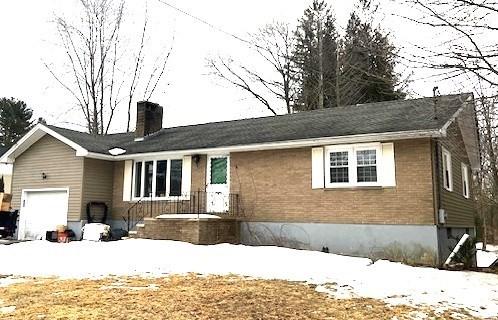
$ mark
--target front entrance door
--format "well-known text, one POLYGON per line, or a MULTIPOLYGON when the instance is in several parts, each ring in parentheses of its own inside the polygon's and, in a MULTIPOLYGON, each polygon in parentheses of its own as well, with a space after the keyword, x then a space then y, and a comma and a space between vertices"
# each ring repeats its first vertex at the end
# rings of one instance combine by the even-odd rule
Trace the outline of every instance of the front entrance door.
POLYGON ((207 184, 206 188, 207 196, 207 211, 211 213, 227 213, 229 210, 229 156, 208 156, 207 167, 207 184))

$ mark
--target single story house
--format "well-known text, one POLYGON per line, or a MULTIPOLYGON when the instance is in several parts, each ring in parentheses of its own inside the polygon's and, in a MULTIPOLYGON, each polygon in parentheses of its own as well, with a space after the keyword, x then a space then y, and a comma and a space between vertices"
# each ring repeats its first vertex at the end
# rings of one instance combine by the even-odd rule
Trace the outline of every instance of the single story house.
MULTIPOLYGON (((159 105, 148 102, 138 102, 136 132, 98 136, 39 123, 4 155, 0 161, 14 164, 12 185, 13 207, 20 209, 19 238, 40 238, 57 224, 66 224, 77 233, 88 220, 87 203, 105 203, 108 209, 106 222, 117 228, 129 229, 132 236, 175 239, 174 233, 189 233, 176 216, 163 214, 190 214, 186 220, 204 221, 215 215, 228 223, 209 235, 214 237, 236 225, 236 242, 254 245, 276 245, 437 265, 446 259, 450 248, 462 233, 475 234, 472 171, 479 168, 478 140, 472 93, 373 103, 275 116, 168 128, 162 128, 163 111, 159 105)), ((215 224, 205 223, 199 229, 214 230, 215 224)))

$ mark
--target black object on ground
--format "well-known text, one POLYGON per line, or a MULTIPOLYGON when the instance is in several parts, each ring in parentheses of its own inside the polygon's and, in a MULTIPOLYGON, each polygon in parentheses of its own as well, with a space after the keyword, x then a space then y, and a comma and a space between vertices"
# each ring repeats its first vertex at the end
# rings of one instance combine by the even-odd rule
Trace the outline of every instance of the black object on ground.
POLYGON ((16 211, 4 211, 0 212, 0 238, 12 237, 15 233, 17 226, 18 210, 14 210, 16 211))
POLYGON ((106 203, 102 202, 91 201, 93 202, 88 202, 86 208, 87 219, 88 223, 94 223, 96 222, 101 223, 105 223, 107 219, 108 211, 108 207, 106 203))

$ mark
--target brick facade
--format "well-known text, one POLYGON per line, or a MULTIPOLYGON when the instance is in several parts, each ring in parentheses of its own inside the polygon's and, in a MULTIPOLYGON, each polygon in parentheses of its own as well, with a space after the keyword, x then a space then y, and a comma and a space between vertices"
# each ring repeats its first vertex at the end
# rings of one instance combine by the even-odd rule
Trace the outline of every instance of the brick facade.
MULTIPOLYGON (((230 153, 230 192, 240 194, 240 208, 245 220, 251 221, 300 222, 379 224, 431 225, 435 224, 435 215, 431 165, 431 144, 429 139, 395 141, 396 188, 369 187, 340 189, 311 189, 311 148, 286 149, 235 153, 230 153)), ((113 205, 112 212, 113 219, 121 219, 131 202, 122 202, 123 162, 115 162, 114 167, 113 205)), ((192 191, 204 191, 206 183, 206 155, 201 155, 198 163, 192 160, 192 191)))
POLYGON ((236 220, 228 219, 146 219, 143 226, 138 228, 135 237, 140 238, 145 238, 159 240, 170 240, 183 241, 198 244, 238 243, 239 239, 239 225, 236 220))
POLYGON ((435 217, 431 165, 431 145, 429 139, 395 141, 396 188, 381 188, 311 189, 311 148, 305 148, 235 153, 231 153, 231 192, 240 193, 241 207, 247 220, 257 221, 308 222, 374 224, 399 224, 430 225, 435 223, 435 217))

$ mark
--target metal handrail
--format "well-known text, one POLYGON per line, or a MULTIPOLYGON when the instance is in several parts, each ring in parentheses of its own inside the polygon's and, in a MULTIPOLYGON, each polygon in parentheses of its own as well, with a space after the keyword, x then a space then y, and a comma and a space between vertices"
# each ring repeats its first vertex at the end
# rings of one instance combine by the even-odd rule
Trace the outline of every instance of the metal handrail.
POLYGON ((199 214, 211 213, 235 216, 240 215, 239 195, 234 193, 228 193, 228 199, 225 199, 229 211, 221 212, 213 212, 208 210, 208 202, 211 198, 210 195, 215 194, 220 194, 217 192, 195 191, 185 194, 165 199, 152 199, 152 197, 142 197, 127 209, 127 216, 122 218, 126 221, 128 231, 134 229, 138 223, 148 216, 152 218, 159 215, 167 213, 176 214, 199 214))

